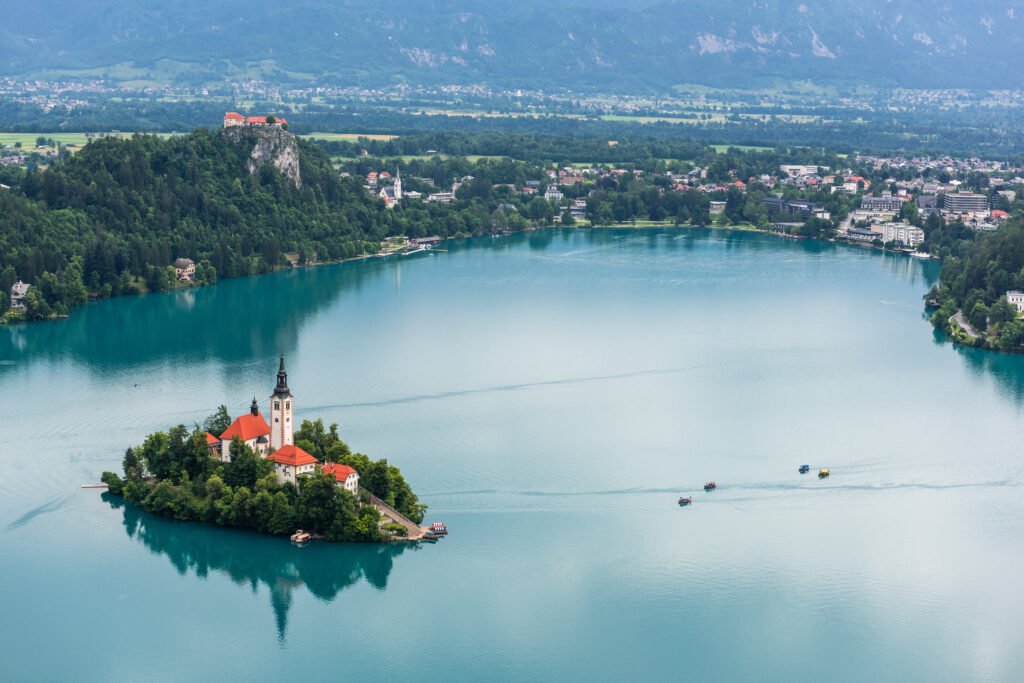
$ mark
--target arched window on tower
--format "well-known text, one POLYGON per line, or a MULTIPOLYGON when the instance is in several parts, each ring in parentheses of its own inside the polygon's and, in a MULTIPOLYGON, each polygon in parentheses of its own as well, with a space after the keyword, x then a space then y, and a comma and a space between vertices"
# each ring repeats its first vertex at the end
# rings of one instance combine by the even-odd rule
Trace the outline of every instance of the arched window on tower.
POLYGON ((288 410, 290 409, 290 401, 289 401, 285 403, 285 409, 288 410))
POLYGON ((274 404, 274 409, 275 411, 280 410, 280 403, 279 401, 275 401, 274 404))

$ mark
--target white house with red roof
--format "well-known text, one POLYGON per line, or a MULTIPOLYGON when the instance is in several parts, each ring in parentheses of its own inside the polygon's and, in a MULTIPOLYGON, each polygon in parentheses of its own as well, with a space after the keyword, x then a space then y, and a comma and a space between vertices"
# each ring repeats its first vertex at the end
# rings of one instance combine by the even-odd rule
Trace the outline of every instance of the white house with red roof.
POLYGON ((339 486, 342 486, 354 495, 358 494, 358 488, 359 476, 356 470, 350 466, 337 463, 326 463, 323 467, 323 473, 335 477, 339 486))
POLYGON ((313 474, 319 461, 300 447, 293 445, 285 445, 270 455, 269 459, 275 463, 275 472, 279 483, 297 483, 298 477, 304 474, 313 474))

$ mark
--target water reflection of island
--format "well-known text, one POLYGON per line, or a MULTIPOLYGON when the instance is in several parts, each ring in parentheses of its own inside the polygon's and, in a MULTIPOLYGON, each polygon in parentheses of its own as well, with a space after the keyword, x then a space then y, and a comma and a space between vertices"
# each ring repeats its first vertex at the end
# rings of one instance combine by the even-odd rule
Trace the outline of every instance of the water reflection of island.
POLYGON ((418 548, 409 544, 314 544, 301 550, 289 544, 286 539, 198 524, 184 524, 152 515, 124 502, 122 498, 104 493, 104 498, 113 508, 122 510, 124 527, 129 537, 139 540, 155 554, 166 556, 181 575, 187 575, 190 570, 203 579, 212 572, 223 572, 236 584, 249 586, 255 591, 261 583, 269 589, 279 639, 283 642, 286 636, 288 614, 294 591, 305 588, 321 601, 330 602, 343 590, 363 579, 376 588, 384 591, 396 556, 418 548))

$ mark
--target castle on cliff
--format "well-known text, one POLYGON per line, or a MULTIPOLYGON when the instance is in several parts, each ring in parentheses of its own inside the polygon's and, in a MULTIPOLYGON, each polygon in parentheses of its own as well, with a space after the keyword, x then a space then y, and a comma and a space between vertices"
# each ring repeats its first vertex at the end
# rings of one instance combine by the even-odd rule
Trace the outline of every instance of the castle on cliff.
POLYGON ((224 128, 234 127, 238 126, 253 127, 269 126, 286 127, 288 123, 284 117, 264 116, 251 116, 247 117, 237 112, 228 112, 224 114, 223 125, 224 128))

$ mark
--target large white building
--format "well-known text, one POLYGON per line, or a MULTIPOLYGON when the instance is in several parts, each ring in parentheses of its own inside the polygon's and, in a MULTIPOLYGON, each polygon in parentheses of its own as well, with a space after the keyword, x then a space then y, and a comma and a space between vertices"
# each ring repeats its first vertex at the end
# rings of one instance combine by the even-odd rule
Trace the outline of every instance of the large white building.
POLYGON ((872 230, 880 234, 880 238, 884 243, 897 242, 910 247, 916 247, 924 241, 925 236, 922 229, 907 224, 895 222, 889 222, 872 226, 872 230))
POLYGON ((982 213, 987 215, 989 209, 988 198, 984 195, 967 192, 952 192, 944 194, 943 203, 943 209, 950 212, 957 213, 982 213))
POLYGON ((1016 307, 1018 314, 1024 313, 1024 292, 1014 290, 1006 291, 1006 297, 1008 302, 1016 307))

